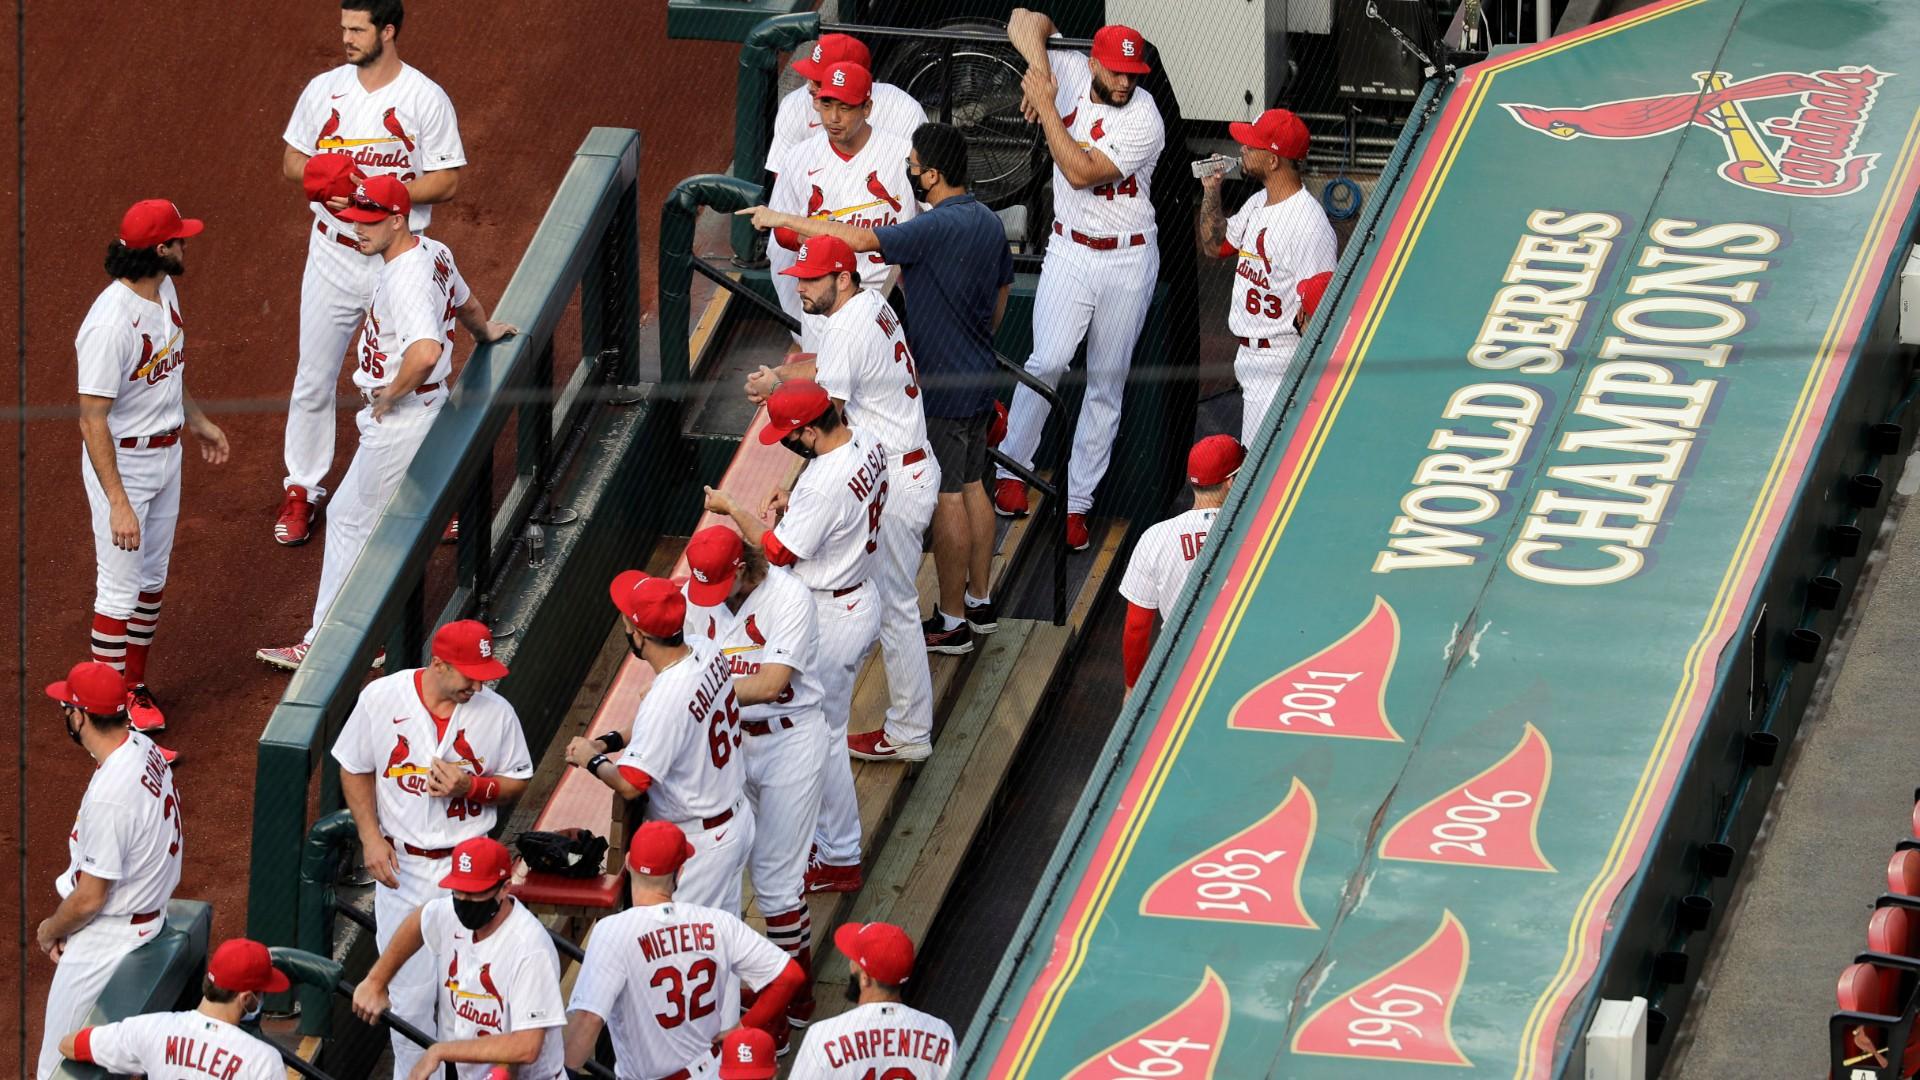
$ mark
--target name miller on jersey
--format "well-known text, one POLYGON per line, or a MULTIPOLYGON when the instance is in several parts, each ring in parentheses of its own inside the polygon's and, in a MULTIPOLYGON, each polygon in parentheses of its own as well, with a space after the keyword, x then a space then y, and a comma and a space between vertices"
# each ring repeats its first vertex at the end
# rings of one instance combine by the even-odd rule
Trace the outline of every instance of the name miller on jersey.
POLYGON ((876 1027, 836 1036, 826 1041, 822 1048, 830 1064, 836 1069, 846 1067, 852 1062, 870 1058, 912 1057, 937 1065, 946 1065, 952 1049, 950 1040, 932 1032, 911 1028, 880 1028, 876 1027))
POLYGON ((245 1065, 245 1059, 222 1047, 213 1046, 188 1037, 168 1036, 165 1043, 164 1064, 189 1069, 226 1080, 232 1080, 245 1065))
POLYGON ((710 953, 716 950, 716 937, 712 923, 685 923, 661 927, 640 935, 637 940, 641 953, 647 961, 651 962, 683 952, 701 951, 710 953))

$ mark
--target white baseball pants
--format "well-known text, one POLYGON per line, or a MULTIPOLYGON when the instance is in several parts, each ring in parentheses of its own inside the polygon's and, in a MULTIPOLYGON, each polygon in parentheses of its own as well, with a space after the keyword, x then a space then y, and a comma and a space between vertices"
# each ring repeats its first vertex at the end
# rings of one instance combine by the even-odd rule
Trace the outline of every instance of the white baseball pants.
POLYGON ((333 237, 308 228, 309 250, 302 281, 299 320, 299 353, 284 438, 285 486, 300 485, 316 500, 326 493, 321 485, 333 463, 336 433, 335 412, 336 390, 345 355, 364 319, 383 260, 337 243, 333 237))
POLYGON ((881 607, 879 636, 889 691, 885 728, 890 743, 925 743, 931 739, 933 701, 931 681, 916 580, 923 552, 923 540, 938 501, 941 469, 929 450, 923 459, 909 466, 894 457, 889 465, 887 498, 880 521, 878 559, 872 564, 881 607))
POLYGON ((819 633, 816 676, 822 688, 822 707, 828 735, 822 766, 822 802, 815 842, 822 862, 847 866, 861 862, 861 823, 846 743, 852 694, 859 669, 880 632, 882 602, 872 581, 839 598, 828 591, 814 591, 819 633))
POLYGON ((768 734, 744 736, 742 748, 747 769, 746 794, 753 807, 755 831, 748 862, 761 915, 774 916, 802 909, 805 905, 804 879, 812 835, 820 813, 822 786, 821 762, 827 750, 827 725, 815 711, 793 717, 793 727, 783 728, 779 720, 771 721, 768 734))
POLYGON ((1246 345, 1239 346, 1234 363, 1235 375, 1243 393, 1242 445, 1250 448, 1272 403, 1284 386, 1294 357, 1296 344, 1290 343, 1280 348, 1259 349, 1246 345))
POLYGON ((742 876, 754 843, 756 820, 750 801, 744 796, 736 803, 732 818, 715 828, 706 830, 698 820, 679 823, 694 851, 680 869, 674 895, 676 900, 718 908, 738 916, 742 907, 742 876))
MULTIPOLYGON (((375 882, 376 948, 384 953, 399 925, 417 908, 450 892, 438 884, 451 871, 451 858, 430 859, 410 854, 396 845, 399 889, 375 882)), ((388 986, 391 1013, 414 1025, 431 1038, 437 1038, 437 994, 436 963, 430 949, 423 947, 402 966, 388 986)), ((395 1032, 390 1034, 396 1080, 404 1080, 423 1054, 423 1048, 395 1032)))
MULTIPOLYGON (((1124 392, 1132 354, 1152 300, 1159 269, 1157 241, 1150 233, 1147 244, 1097 251, 1058 235, 1049 243, 1036 293, 1032 322, 1034 345, 1025 370, 1055 388, 1084 337, 1087 347, 1087 385, 1074 437, 1068 479, 1067 510, 1085 514, 1093 504, 1094 494, 1107 469, 1120 420, 1124 392)), ((1024 386, 1017 386, 1010 409, 1008 432, 999 450, 1030 469, 1049 410, 1043 398, 1024 386)), ((1001 470, 1002 479, 1013 475, 1001 470)))
POLYGON ((157 919, 135 926, 126 915, 112 916, 97 916, 67 938, 48 991, 42 1042, 36 1066, 36 1080, 49 1080, 64 1061, 58 1049, 61 1039, 87 1025, 99 995, 126 955, 157 938, 165 919, 157 919))
POLYGON ((370 406, 363 407, 356 417, 360 444, 333 500, 324 545, 321 574, 311 624, 303 639, 310 644, 352 567, 363 550, 385 506, 396 491, 448 393, 444 386, 425 394, 409 394, 380 420, 373 420, 370 406))
POLYGON ((141 527, 141 539, 138 551, 126 551, 114 546, 110 522, 110 504, 83 446, 81 453, 83 480, 90 511, 96 556, 95 612, 122 621, 133 616, 139 592, 158 592, 165 586, 179 511, 183 444, 177 442, 171 446, 155 449, 116 448, 116 462, 124 489, 141 527))

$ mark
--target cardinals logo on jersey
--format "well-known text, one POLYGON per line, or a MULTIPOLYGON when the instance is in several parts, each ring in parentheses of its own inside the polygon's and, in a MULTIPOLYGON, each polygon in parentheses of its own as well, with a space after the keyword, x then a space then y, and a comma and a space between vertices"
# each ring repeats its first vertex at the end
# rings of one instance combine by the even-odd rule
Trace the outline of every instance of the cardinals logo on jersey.
POLYGON ((337 144, 335 139, 341 123, 341 117, 338 109, 332 109, 328 119, 321 127, 315 138, 316 148, 323 148, 337 144))
POLYGON ((1270 259, 1267 253, 1265 242, 1266 229, 1262 228, 1255 237, 1255 253, 1260 260, 1264 269, 1270 274, 1272 268, 1270 259))
POLYGON ((447 991, 455 1013, 478 1026, 500 1031, 504 1012, 504 999, 491 977, 491 963, 483 963, 477 975, 478 991, 467 989, 458 976, 458 951, 450 962, 443 988, 447 991), (482 1006, 476 1003, 489 1001, 491 1006, 482 1006))
POLYGON ((170 320, 175 327, 184 329, 184 324, 181 316, 177 308, 169 308, 168 312, 170 320))
POLYGON ((1062 121, 1064 126, 1070 129, 1076 120, 1078 111, 1076 105, 1076 108, 1063 116, 1062 121))
POLYGON ((484 761, 472 748, 465 735, 464 729, 459 729, 456 733, 451 746, 452 755, 446 760, 451 764, 471 767, 476 774, 484 773, 484 761))
POLYGON ((1104 137, 1103 122, 1103 118, 1096 118, 1091 127, 1089 133, 1089 138, 1093 141, 1099 141, 1104 137))
POLYGON ((1719 136, 1728 159, 1716 171, 1726 181, 1753 190, 1802 197, 1840 197, 1861 191, 1879 154, 1854 154, 1881 82, 1891 76, 1869 67, 1842 66, 1829 71, 1772 73, 1735 82, 1724 72, 1694 72, 1698 89, 1584 106, 1552 108, 1526 104, 1502 104, 1515 121, 1560 140, 1583 138, 1618 140, 1652 138, 1697 125, 1719 136), (1775 99, 1795 99, 1792 115, 1776 115, 1756 123, 1749 106, 1775 99))
POLYGON ((823 190, 817 185, 812 185, 806 209, 806 216, 811 218, 820 216, 825 200, 823 190))
POLYGON ((763 646, 767 643, 764 636, 759 630, 756 623, 757 614, 750 614, 743 625, 743 633, 757 646, 763 646))
POLYGON ((414 140, 406 133, 401 122, 396 114, 396 109, 391 107, 385 110, 382 119, 383 128, 400 141, 410 154, 415 148, 414 140))
POLYGON ((426 794, 426 778, 430 771, 427 767, 410 764, 411 750, 409 741, 405 735, 395 735, 396 743, 390 752, 388 766, 382 771, 382 776, 394 780, 400 789, 411 794, 422 795, 426 794))
POLYGON ((866 185, 868 192, 874 195, 880 200, 888 204, 896 213, 901 211, 902 207, 900 200, 891 194, 880 180, 876 171, 870 171, 866 181, 866 185))
POLYGON ((176 347, 178 333, 156 351, 151 335, 141 334, 141 355, 128 379, 129 383, 144 382, 150 386, 157 385, 184 364, 183 353, 176 347))

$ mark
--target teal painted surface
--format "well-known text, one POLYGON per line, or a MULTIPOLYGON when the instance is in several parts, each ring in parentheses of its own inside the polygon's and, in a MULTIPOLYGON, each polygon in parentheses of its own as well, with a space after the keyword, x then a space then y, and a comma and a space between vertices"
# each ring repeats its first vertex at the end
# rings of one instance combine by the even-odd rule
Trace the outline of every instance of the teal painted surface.
MULTIPOLYGON (((1745 629, 1747 601, 1854 350, 1849 338, 1890 271, 1886 255, 1912 204, 1912 156, 1920 83, 1906 44, 1920 39, 1920 5, 1839 0, 1706 0, 1666 5, 1571 44, 1474 70, 1457 87, 1395 201, 1378 255, 1330 318, 1332 330, 1228 525, 1210 537, 1211 575, 1136 708, 1138 725, 999 1000, 968 1076, 1067 1077, 1113 1053, 1097 1074, 1219 1076, 1551 1075, 1563 1016, 1577 1017, 1604 939, 1606 910, 1630 885, 1719 676, 1718 662, 1745 629), (1312 792, 1318 813, 1298 891, 1312 928, 1142 916, 1141 902, 1162 878, 1274 810, 1296 780, 1312 792), (1362 625, 1379 596, 1399 620, 1383 707, 1399 742, 1229 728, 1238 701, 1362 625), (1388 832, 1520 747, 1531 724, 1552 750, 1551 781, 1526 785, 1545 868, 1507 869, 1442 841, 1493 848, 1521 811, 1506 781, 1472 790, 1504 808, 1498 823, 1470 810, 1437 836, 1422 817, 1398 838, 1434 862, 1382 857, 1388 832), (1201 990, 1211 968, 1229 999, 1223 1034, 1200 1031, 1150 1064, 1132 1038, 1201 990), (1463 962, 1403 974, 1440 1004, 1401 988, 1339 1022, 1353 995, 1428 943, 1451 911, 1469 945, 1463 962), (1503 433, 1490 417, 1442 416, 1454 394, 1497 383, 1538 409, 1503 433), (1459 532, 1458 555, 1422 568, 1392 554, 1397 517, 1459 532), (1560 357, 1509 370, 1498 332, 1548 334, 1555 302, 1570 323, 1560 357), (1759 190, 1742 126, 1800 191, 1759 190), (1530 279, 1579 297, 1507 297, 1508 324, 1495 324, 1501 289, 1530 279), (1478 477, 1442 491, 1448 451, 1476 459, 1478 477), (1699 280, 1648 277, 1702 259, 1720 260, 1699 280), (1795 130, 1824 137, 1825 156, 1787 150, 1795 130), (1637 451, 1608 433, 1662 423, 1637 451), (1293 1053, 1294 1039, 1364 1056, 1360 1059, 1293 1053), (1703 98, 1693 75, 1718 72, 1732 88, 1703 98), (1489 477, 1496 435, 1507 438, 1508 476, 1489 477), (1586 233, 1585 248, 1554 248, 1553 231, 1586 233), (1613 499, 1580 537, 1568 527, 1613 499), (1523 561, 1529 539, 1563 545, 1523 561), (1609 580, 1598 570, 1624 560, 1632 571, 1609 580)), ((1328 659, 1319 686, 1389 669, 1378 646, 1328 659)), ((1333 690, 1330 714, 1343 732, 1365 719, 1364 703, 1333 690)), ((1285 709, 1246 710, 1272 723, 1285 709)))

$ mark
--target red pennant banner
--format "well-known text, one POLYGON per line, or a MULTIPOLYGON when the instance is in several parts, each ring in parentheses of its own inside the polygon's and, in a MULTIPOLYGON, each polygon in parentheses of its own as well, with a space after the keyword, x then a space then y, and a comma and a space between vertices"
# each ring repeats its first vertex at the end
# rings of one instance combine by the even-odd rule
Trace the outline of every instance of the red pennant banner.
POLYGON ((1420 948, 1382 973, 1316 1010, 1298 1029, 1291 1044, 1293 1053, 1467 1067, 1472 1065, 1454 1042, 1449 1023, 1468 964, 1469 942, 1463 927, 1450 911, 1444 911, 1439 927, 1420 948))
POLYGON ((1360 624, 1330 646, 1253 688, 1234 705, 1229 718, 1230 728, 1365 739, 1401 741, 1386 717, 1384 697, 1399 643, 1399 624, 1393 608, 1377 596, 1371 612, 1360 624))
POLYGON ((1067 1075, 1065 1080, 1115 1080, 1119 1078, 1154 1078, 1158 1080, 1212 1080, 1228 1021, 1229 998, 1225 985, 1210 967, 1205 969, 1201 985, 1182 1004, 1146 1027, 1089 1058, 1067 1075))
POLYGON ((1171 870, 1146 891, 1139 910, 1146 916, 1223 921, 1283 927, 1317 928, 1305 909, 1300 892, 1301 877, 1316 827, 1317 808, 1310 790, 1296 778, 1282 802, 1263 818, 1171 870))
POLYGON ((1497 762, 1466 782, 1410 813, 1387 833, 1380 846, 1382 858, 1548 872, 1555 870, 1542 853, 1537 836, 1540 811, 1546 797, 1551 771, 1551 748, 1540 731, 1528 723, 1517 746, 1497 762))

